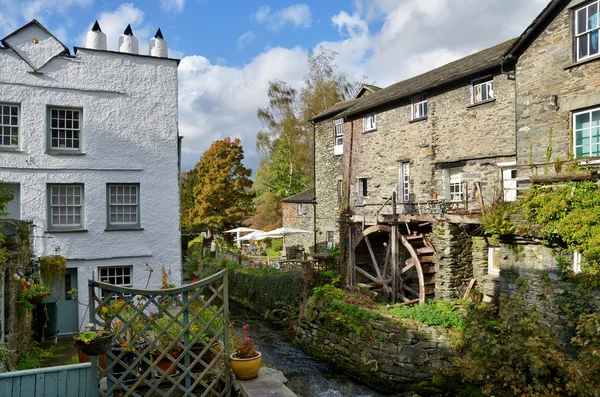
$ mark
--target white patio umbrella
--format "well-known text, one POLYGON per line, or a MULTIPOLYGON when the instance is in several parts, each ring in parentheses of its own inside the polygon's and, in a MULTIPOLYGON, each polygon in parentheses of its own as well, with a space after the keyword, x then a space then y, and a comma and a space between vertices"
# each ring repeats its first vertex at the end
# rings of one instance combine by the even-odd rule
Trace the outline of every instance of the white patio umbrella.
POLYGON ((281 227, 265 233, 267 234, 265 235, 272 236, 272 238, 278 238, 273 236, 281 236, 283 239, 283 245, 284 253, 286 252, 285 247, 285 236, 288 235, 307 233, 313 233, 313 231, 306 230, 302 229, 298 229, 287 227, 281 227))
POLYGON ((238 247, 239 248, 241 248, 241 243, 239 239, 240 239, 241 233, 254 232, 258 229, 254 229, 245 227, 239 227, 237 228, 225 231, 224 233, 236 233, 236 239, 238 247))

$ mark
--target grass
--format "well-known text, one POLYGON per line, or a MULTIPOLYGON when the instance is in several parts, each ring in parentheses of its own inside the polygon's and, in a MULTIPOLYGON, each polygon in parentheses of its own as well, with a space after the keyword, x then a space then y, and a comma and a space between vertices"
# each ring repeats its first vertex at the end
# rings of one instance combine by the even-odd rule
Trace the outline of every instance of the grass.
POLYGON ((397 306, 392 308, 388 311, 393 317, 415 320, 430 326, 440 326, 446 328, 455 328, 460 330, 464 330, 464 316, 457 311, 458 307, 455 303, 441 300, 434 300, 421 305, 409 306, 397 306))
POLYGON ((39 368, 41 361, 52 358, 57 351, 60 347, 52 345, 47 348, 42 348, 37 342, 32 342, 30 346, 26 349, 22 351, 17 362, 16 367, 17 370, 25 370, 39 368))

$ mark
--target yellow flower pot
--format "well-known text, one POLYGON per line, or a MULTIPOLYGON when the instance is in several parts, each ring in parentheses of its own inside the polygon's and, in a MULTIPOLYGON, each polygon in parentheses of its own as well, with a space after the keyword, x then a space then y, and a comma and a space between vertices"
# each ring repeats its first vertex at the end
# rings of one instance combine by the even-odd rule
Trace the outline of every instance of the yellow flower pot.
POLYGON ((251 358, 236 358, 235 353, 230 355, 230 364, 233 372, 237 379, 244 380, 248 380, 253 379, 257 377, 261 366, 262 360, 262 356, 260 352, 256 352, 258 356, 251 358))

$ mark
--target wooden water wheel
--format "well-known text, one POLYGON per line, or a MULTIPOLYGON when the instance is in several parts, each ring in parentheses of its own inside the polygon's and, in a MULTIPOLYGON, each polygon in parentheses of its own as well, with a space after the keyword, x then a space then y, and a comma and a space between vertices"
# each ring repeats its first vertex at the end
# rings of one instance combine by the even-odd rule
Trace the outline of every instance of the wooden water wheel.
MULTIPOLYGON (((427 297, 433 297, 435 286, 435 250, 427 238, 419 233, 402 233, 398 231, 396 238, 397 255, 396 284, 397 297, 403 303, 424 303, 427 297)), ((393 281, 394 277, 392 253, 392 227, 385 225, 377 225, 365 229, 354 245, 354 268, 355 274, 354 279, 376 288, 380 287, 387 296, 393 291, 393 281)))

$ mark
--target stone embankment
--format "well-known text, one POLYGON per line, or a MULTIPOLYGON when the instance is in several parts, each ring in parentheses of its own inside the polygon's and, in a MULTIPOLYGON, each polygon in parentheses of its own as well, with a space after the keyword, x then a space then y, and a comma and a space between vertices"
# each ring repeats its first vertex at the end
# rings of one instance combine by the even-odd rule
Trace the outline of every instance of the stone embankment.
POLYGON ((317 314, 310 320, 305 319, 298 325, 296 341, 305 351, 334 366, 376 389, 384 391, 401 390, 404 386, 431 379, 434 374, 439 373, 442 367, 450 364, 450 360, 457 353, 454 345, 459 335, 459 331, 433 326, 428 326, 412 320, 398 319, 387 316, 353 327, 332 317, 317 314))

